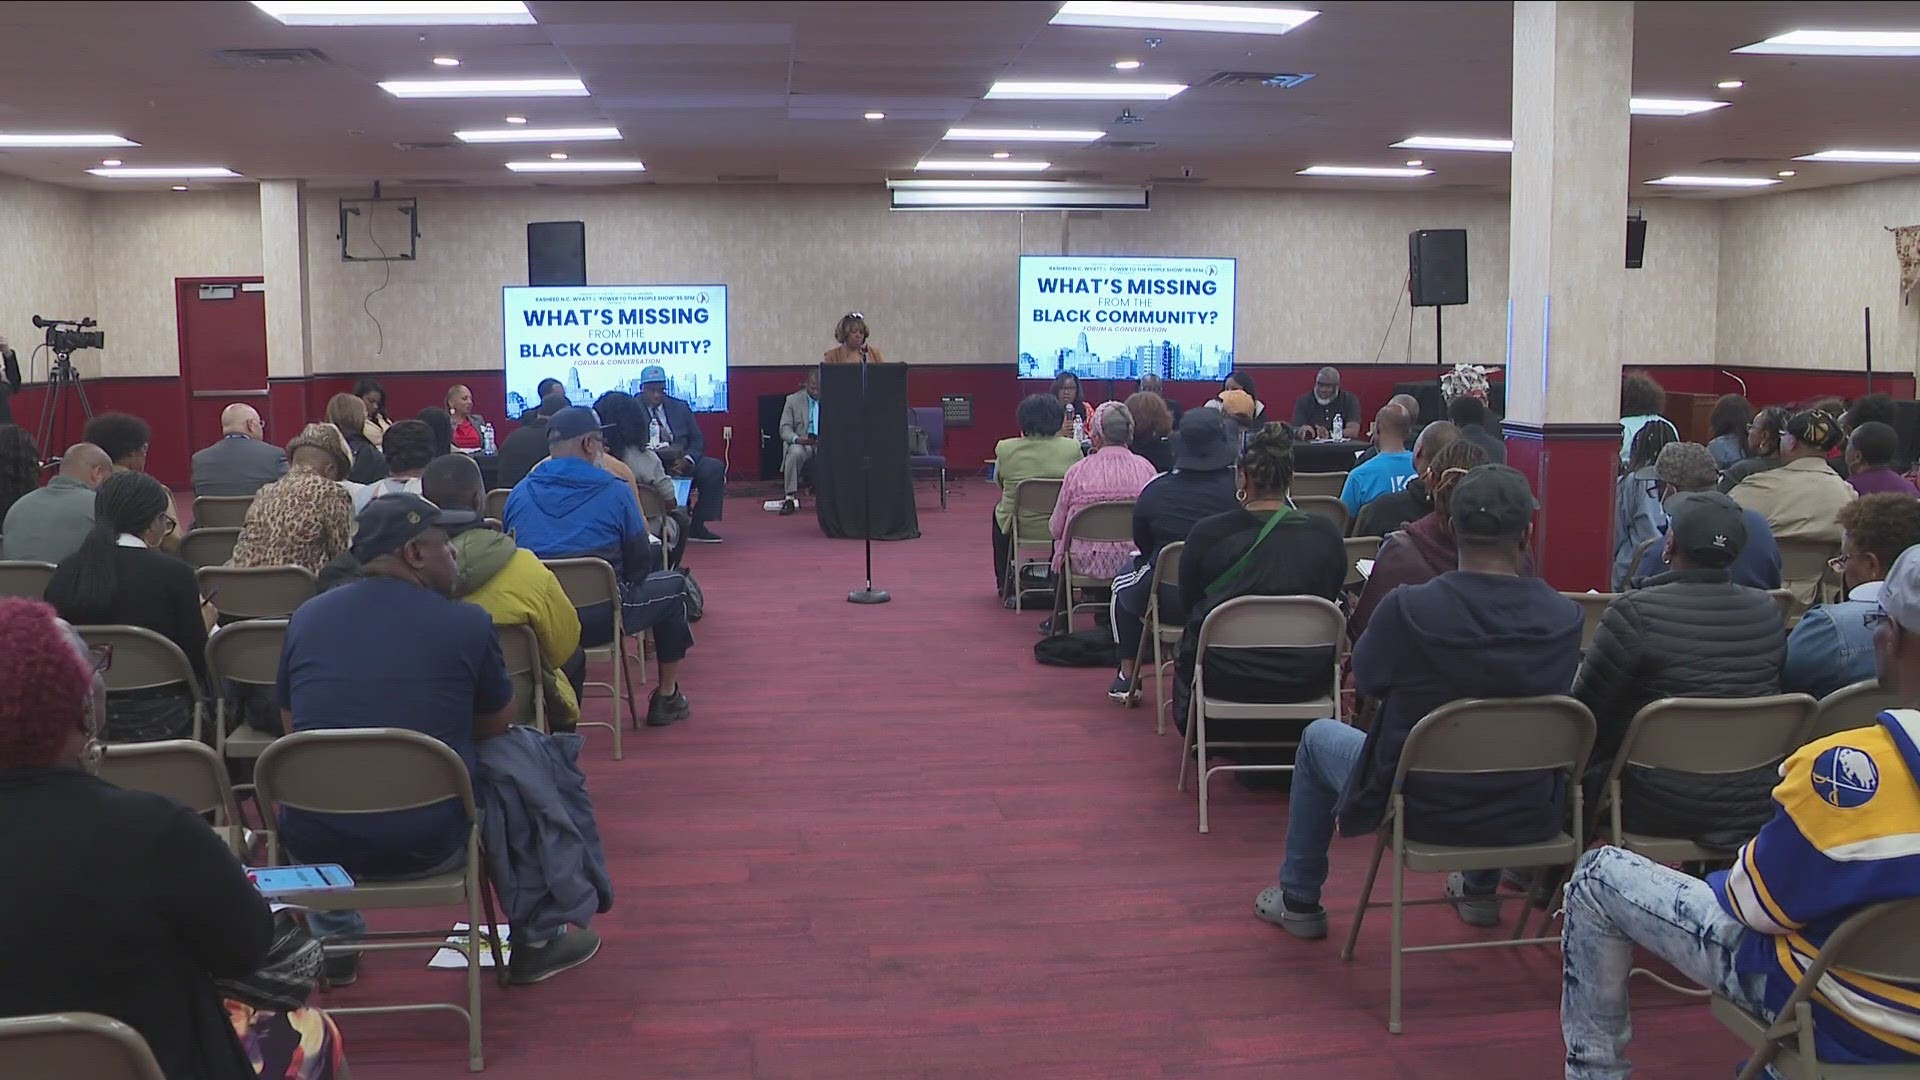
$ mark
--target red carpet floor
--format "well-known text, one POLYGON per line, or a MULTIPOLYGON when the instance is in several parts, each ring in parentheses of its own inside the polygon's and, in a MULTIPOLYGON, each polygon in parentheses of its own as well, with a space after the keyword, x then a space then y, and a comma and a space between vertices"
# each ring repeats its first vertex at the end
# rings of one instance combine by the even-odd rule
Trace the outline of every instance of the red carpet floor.
MULTIPOLYGON (((1155 737, 1149 710, 1122 710, 1104 698, 1108 672, 1041 668, 1030 657, 1039 615, 1001 610, 989 589, 986 519, 993 489, 961 483, 946 514, 922 484, 922 540, 875 546, 876 578, 896 602, 860 609, 843 600, 860 582, 860 544, 823 539, 809 516, 778 518, 741 497, 722 528, 728 542, 690 555, 710 608, 683 674, 694 718, 675 728, 629 734, 626 761, 615 763, 604 731, 589 735, 588 770, 619 900, 595 925, 607 940, 593 963, 534 988, 485 989, 487 1075, 496 1078, 1128 1078, 1135 1077, 1544 1078, 1560 1075, 1558 950, 1543 948, 1408 958, 1405 1035, 1386 1033, 1385 917, 1371 917, 1354 963, 1338 957, 1370 842, 1340 841, 1327 894, 1335 941, 1303 943, 1253 918, 1252 897, 1275 876, 1282 846, 1285 799, 1218 785, 1212 835, 1198 835, 1192 795, 1174 791, 1178 736, 1155 737)), ((452 1016, 342 1017, 356 1080, 464 1077, 464 1034, 452 1016)), ((1699 1003, 1644 984, 1634 987, 1641 1076, 1724 1075, 1743 1055, 1699 1003)), ((338 1005, 461 992, 458 974, 425 971, 423 954, 371 956, 356 987, 321 996, 338 1005)), ((1442 906, 1411 912, 1409 941, 1463 940, 1474 934, 1442 906)), ((1440 878, 1414 875, 1415 895, 1436 895, 1440 878)))

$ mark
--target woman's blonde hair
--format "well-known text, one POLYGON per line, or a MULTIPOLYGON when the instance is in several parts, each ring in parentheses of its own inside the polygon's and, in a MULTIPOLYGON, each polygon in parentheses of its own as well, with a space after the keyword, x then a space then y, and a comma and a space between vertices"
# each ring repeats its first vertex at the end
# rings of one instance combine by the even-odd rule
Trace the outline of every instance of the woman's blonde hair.
POLYGON ((842 317, 837 324, 834 333, 836 341, 844 345, 854 333, 866 333, 870 338, 870 333, 862 315, 856 311, 842 317))
POLYGON ((351 432, 356 434, 360 433, 367 423, 367 410, 364 400, 357 396, 349 393, 340 393, 333 396, 329 401, 326 413, 326 420, 343 433, 351 432))

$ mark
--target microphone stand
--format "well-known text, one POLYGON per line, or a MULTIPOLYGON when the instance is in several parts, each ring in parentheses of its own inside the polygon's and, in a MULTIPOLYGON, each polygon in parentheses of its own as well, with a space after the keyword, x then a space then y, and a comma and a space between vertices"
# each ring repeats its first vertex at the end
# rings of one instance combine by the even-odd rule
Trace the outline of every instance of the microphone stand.
MULTIPOLYGON (((872 567, 871 420, 862 426, 863 515, 864 519, 866 582, 865 589, 850 591, 847 598, 850 603, 865 605, 887 604, 891 598, 888 592, 874 589, 872 567)), ((869 351, 863 344, 861 348, 861 388, 863 411, 867 404, 869 351)))

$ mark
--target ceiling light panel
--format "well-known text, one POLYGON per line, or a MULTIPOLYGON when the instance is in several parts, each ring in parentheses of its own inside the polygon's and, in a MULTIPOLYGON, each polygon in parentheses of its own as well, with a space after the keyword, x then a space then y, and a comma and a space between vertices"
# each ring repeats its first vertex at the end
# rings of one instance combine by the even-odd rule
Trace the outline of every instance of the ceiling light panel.
POLYGON ((1813 154, 1798 157, 1794 160, 1864 163, 1903 164, 1920 164, 1920 151, 1831 149, 1813 154))
POLYGON ((1314 10, 1187 3, 1133 2, 1124 0, 1068 0, 1050 20, 1051 25, 1275 35, 1285 34, 1317 16, 1319 12, 1314 10))
POLYGON ((1753 188, 1777 185, 1779 180, 1771 178, 1717 176, 1671 175, 1646 182, 1652 185, 1721 188, 1753 188))
POLYGON ((583 97, 589 94, 581 80, 574 78, 522 79, 452 79, 392 80, 378 82, 378 86, 395 97, 413 99, 535 97, 583 97))
POLYGON ((1920 56, 1920 31, 1860 31, 1803 29, 1797 30, 1732 50, 1733 53, 1752 54, 1909 57, 1920 56))
POLYGON ((471 143, 543 142, 574 141, 606 141, 623 139, 617 127, 540 128, 516 126, 502 129, 482 129, 455 131, 454 136, 461 141, 471 143))
POLYGON ((1433 173, 1433 169, 1406 167, 1379 167, 1316 165, 1298 171, 1295 175, 1310 176, 1334 176, 1390 178, 1410 178, 1427 176, 1433 173))
POLYGON ((1043 171, 1050 167, 1050 162, 1026 160, 922 160, 913 167, 917 171, 990 171, 1035 172, 1043 171))
POLYGON ((240 174, 224 167, 213 167, 191 166, 187 167, 101 167, 88 169, 87 172, 93 175, 110 178, 141 179, 238 178, 240 174))
POLYGON ((137 147, 141 145, 118 135, 105 134, 18 133, 0 132, 0 148, 79 148, 102 147, 137 147))
POLYGON ((974 128, 956 127, 948 130, 942 139, 949 141, 1034 142, 1081 143, 1096 141, 1106 136, 1106 131, 1085 129, 974 128))
POLYGON ((590 160, 586 161, 566 160, 537 160, 533 161, 510 161, 504 166, 514 172, 536 173, 543 172, 553 173, 566 172, 593 173, 644 172, 646 167, 640 160, 590 160))
POLYGON ((536 21, 522 0, 253 0, 253 6, 287 26, 447 26, 470 25, 533 25, 536 21))
POLYGON ((984 97, 989 100, 1167 100, 1189 88, 1185 83, 1106 82, 1000 81, 993 84, 984 97))
POLYGON ((1513 152, 1513 141, 1509 139, 1416 135, 1392 144, 1393 148, 1508 153, 1513 152))
POLYGON ((1705 100, 1650 98, 1631 98, 1630 103, 1631 115, 1650 116, 1688 116, 1725 107, 1731 103, 1705 100))

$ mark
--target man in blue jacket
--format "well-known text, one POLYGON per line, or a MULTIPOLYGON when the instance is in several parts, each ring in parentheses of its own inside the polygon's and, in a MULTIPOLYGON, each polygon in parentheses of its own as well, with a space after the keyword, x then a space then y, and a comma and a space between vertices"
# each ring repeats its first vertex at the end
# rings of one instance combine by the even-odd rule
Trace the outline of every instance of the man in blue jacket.
MULTIPOLYGON (((578 557, 602 557, 614 567, 621 586, 621 624, 628 635, 653 630, 660 678, 649 705, 647 724, 662 727, 686 718, 691 709, 677 682, 677 667, 693 641, 687 618, 687 579, 675 571, 649 572, 662 561, 630 484, 596 464, 605 454, 603 427, 594 409, 570 406, 553 415, 547 426, 549 456, 511 491, 502 520, 520 545, 544 560, 578 557)), ((581 648, 602 647, 613 640, 611 605, 594 605, 581 610, 581 648)), ((584 679, 583 666, 567 672, 578 694, 584 679)))
MULTIPOLYGON (((1379 717, 1367 733, 1327 718, 1308 725, 1296 755, 1281 884, 1262 890, 1255 903, 1259 917, 1305 939, 1325 938, 1328 918, 1319 901, 1336 821, 1343 835, 1369 834, 1382 824, 1402 748, 1413 727, 1432 710, 1458 700, 1566 693, 1579 663, 1583 616, 1578 606, 1522 570, 1536 504, 1524 475, 1503 465, 1482 465, 1460 480, 1452 496, 1451 519, 1458 545, 1458 569, 1387 594, 1353 649, 1352 666, 1357 690, 1381 701, 1379 717)), ((1406 836, 1417 841, 1455 845, 1523 844, 1556 836, 1565 812, 1565 781, 1544 773, 1410 777, 1406 785, 1406 836)), ((1498 923, 1498 870, 1451 874, 1446 889, 1462 919, 1475 926, 1498 923)))
POLYGON ((723 539, 711 530, 708 523, 723 518, 725 466, 721 459, 704 456, 705 442, 689 404, 666 393, 666 373, 662 366, 650 365, 642 369, 642 405, 661 445, 654 447, 671 474, 690 477, 696 497, 691 506, 691 524, 686 533, 688 541, 718 544, 723 539))

